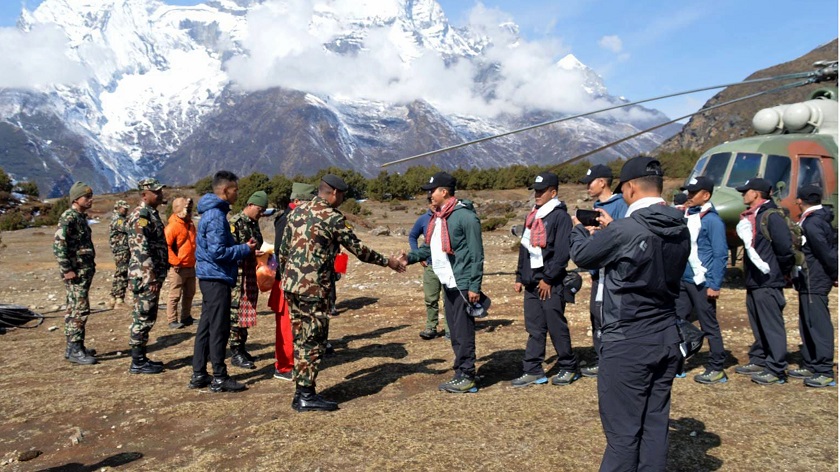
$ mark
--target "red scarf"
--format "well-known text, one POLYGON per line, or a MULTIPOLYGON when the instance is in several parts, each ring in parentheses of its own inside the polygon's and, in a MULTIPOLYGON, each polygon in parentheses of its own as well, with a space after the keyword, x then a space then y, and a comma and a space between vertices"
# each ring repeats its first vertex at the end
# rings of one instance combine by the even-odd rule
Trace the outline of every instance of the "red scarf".
POLYGON ((546 233, 544 224, 541 218, 536 218, 536 214, 539 209, 535 206, 529 214, 527 215, 525 224, 526 228, 530 229, 530 244, 534 247, 545 248, 547 243, 546 240, 546 233))
POLYGON ((756 219, 758 210, 769 200, 762 200, 759 204, 754 207, 748 209, 740 214, 741 219, 747 218, 750 222, 752 227, 753 238, 752 236, 752 243, 754 246, 757 232, 756 219))
POLYGON ((441 234, 442 250, 447 254, 454 254, 451 245, 448 229, 447 218, 451 215, 455 208, 457 202, 457 198, 451 198, 437 211, 435 211, 430 221, 425 235, 426 241, 430 241, 434 231, 435 223, 439 217, 441 220, 441 234))

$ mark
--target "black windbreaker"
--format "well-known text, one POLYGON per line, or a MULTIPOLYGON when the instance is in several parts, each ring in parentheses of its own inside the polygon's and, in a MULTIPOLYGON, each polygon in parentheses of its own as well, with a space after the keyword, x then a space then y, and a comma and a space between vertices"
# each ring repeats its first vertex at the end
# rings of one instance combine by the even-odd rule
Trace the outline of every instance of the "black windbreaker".
POLYGON ((756 215, 755 241, 753 246, 763 261, 769 265, 771 271, 767 274, 762 273, 752 262, 748 257, 744 257, 745 265, 745 285, 747 289, 768 288, 784 288, 786 284, 785 276, 790 274, 795 262, 790 231, 783 217, 777 214, 764 215, 767 210, 778 208, 774 201, 768 201, 761 206, 756 215), (761 230, 761 222, 762 218, 767 218, 767 228, 772 240, 768 241, 764 236, 761 230))
POLYGON ((516 281, 528 286, 536 284, 542 279, 552 286, 561 285, 566 275, 566 269, 569 259, 569 250, 570 242, 569 237, 572 227, 571 217, 568 215, 565 203, 561 202, 542 220, 546 230, 546 247, 542 249, 543 267, 535 269, 531 269, 528 249, 520 244, 518 263, 516 271, 516 281))
POLYGON ((838 256, 837 231, 832 228, 831 223, 833 219, 833 214, 828 208, 822 208, 807 215, 802 225, 805 243, 802 247, 802 251, 805 255, 806 267, 800 272, 797 287, 800 292, 827 296, 838 277, 838 256))
POLYGON ((675 302, 679 295, 680 282, 690 250, 690 235, 682 212, 666 205, 653 205, 633 212, 629 217, 613 221, 606 228, 596 231, 591 237, 583 225, 577 225, 571 233, 571 259, 580 267, 587 269, 605 268, 605 285, 602 316, 602 340, 606 342, 632 339, 641 343, 660 343, 667 344, 679 342, 676 320, 675 302))

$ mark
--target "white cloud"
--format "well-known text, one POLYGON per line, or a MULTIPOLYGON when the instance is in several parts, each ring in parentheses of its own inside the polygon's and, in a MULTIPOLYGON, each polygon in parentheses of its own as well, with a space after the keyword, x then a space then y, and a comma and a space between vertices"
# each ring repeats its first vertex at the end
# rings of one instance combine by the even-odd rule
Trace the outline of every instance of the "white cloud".
POLYGON ((28 33, 13 27, 0 27, 0 68, 3 72, 0 76, 0 87, 19 88, 32 88, 53 84, 76 84, 86 80, 87 74, 84 67, 67 56, 68 38, 59 28, 49 25, 35 25, 28 33))
POLYGON ((232 58, 226 64, 227 71, 238 86, 246 90, 258 90, 277 86, 341 98, 377 100, 385 102, 405 103, 419 99, 426 100, 443 112, 484 116, 538 109, 568 113, 587 111, 598 105, 582 88, 586 78, 581 70, 566 70, 557 66, 557 59, 570 51, 557 39, 528 41, 519 37, 508 13, 478 4, 468 14, 468 27, 491 40, 493 44, 479 61, 461 60, 448 66, 435 51, 417 45, 413 36, 404 32, 398 22, 383 21, 381 27, 369 29, 365 37, 351 39, 363 45, 354 53, 336 54, 323 46, 345 36, 340 17, 349 14, 364 21, 365 13, 354 12, 358 0, 333 0, 326 2, 315 0, 270 0, 250 10, 244 45, 249 54, 232 58), (493 97, 488 99, 477 92, 474 80, 488 64, 497 64, 498 76, 493 97))
POLYGON ((617 54, 621 52, 623 48, 623 44, 621 39, 616 35, 607 35, 609 36, 604 36, 598 41, 598 45, 603 48, 613 52, 617 54))

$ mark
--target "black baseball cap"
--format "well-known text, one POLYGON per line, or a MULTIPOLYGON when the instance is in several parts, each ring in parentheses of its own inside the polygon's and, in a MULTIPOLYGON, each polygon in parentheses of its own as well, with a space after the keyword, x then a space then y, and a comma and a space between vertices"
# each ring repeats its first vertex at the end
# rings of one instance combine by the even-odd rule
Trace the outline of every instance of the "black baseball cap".
POLYGON ((757 177, 747 180, 744 185, 735 188, 737 192, 744 193, 749 190, 763 191, 769 193, 772 191, 772 184, 768 181, 762 178, 757 177))
POLYGON ((799 188, 796 197, 804 202, 811 204, 818 204, 822 201, 823 193, 822 189, 819 186, 811 184, 799 188))
POLYGON ((547 188, 559 186, 559 179, 557 175, 553 173, 549 172, 544 172, 537 175, 534 179, 533 183, 529 185, 528 190, 543 190, 547 188))
POLYGON ((340 177, 333 174, 326 174, 320 179, 334 189, 345 193, 348 189, 348 184, 340 177))
POLYGON ((456 187, 457 182, 455 178, 451 175, 445 172, 437 172, 429 179, 428 183, 421 186, 422 190, 430 191, 441 187, 453 189, 456 187))
POLYGON ((690 193, 694 193, 700 190, 705 190, 712 194, 714 186, 714 181, 708 177, 704 176, 700 176, 690 179, 686 185, 679 189, 687 191, 690 193))
POLYGON ((673 199, 673 204, 676 205, 684 205, 687 201, 688 197, 686 193, 680 192, 678 192, 674 194, 673 199))
POLYGON ((613 174, 611 169, 607 166, 602 164, 598 164, 588 169, 586 175, 580 179, 580 182, 588 185, 590 183, 596 179, 599 178, 613 179, 613 174))
POLYGON ((651 176, 664 176, 660 162, 655 158, 647 156, 636 156, 627 161, 622 168, 619 177, 619 182, 613 193, 621 193, 621 187, 625 182, 639 178, 651 176))

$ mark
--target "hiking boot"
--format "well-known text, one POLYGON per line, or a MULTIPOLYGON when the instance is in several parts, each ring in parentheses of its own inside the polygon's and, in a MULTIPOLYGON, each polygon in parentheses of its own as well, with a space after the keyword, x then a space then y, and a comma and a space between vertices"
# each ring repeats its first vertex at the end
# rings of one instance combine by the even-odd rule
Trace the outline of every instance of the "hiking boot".
POLYGON ((247 389, 247 386, 243 384, 236 381, 230 377, 219 378, 215 376, 210 384, 210 391, 215 393, 224 392, 239 392, 247 389))
POLYGON ((297 403, 293 402, 293 407, 297 412, 314 411, 334 411, 338 409, 338 403, 330 401, 315 393, 314 387, 300 387, 296 393, 297 403))
POLYGON ((246 369, 256 369, 255 364, 251 361, 247 359, 241 351, 237 351, 231 358, 231 365, 235 367, 246 369))
POLYGON ((820 388, 834 386, 836 386, 836 382, 834 378, 823 374, 816 374, 810 378, 804 379, 804 384, 809 387, 820 388))
POLYGON ((65 353, 66 359, 70 362, 82 365, 89 365, 96 364, 97 360, 91 355, 90 355, 85 351, 81 342, 69 342, 65 353))
POLYGON ((199 389, 207 387, 211 384, 212 378, 206 373, 193 373, 189 382, 188 388, 193 389, 199 389))
POLYGON ((760 373, 753 374, 751 378, 752 382, 762 385, 783 384, 787 381, 786 380, 784 374, 776 375, 769 371, 765 370, 760 373))
POLYGON ((576 380, 580 378, 580 373, 577 371, 560 370, 556 375, 551 378, 552 385, 561 386, 565 386, 569 385, 576 380))
POLYGON ((182 318, 181 323, 185 326, 189 326, 193 325, 195 320, 191 316, 187 316, 182 318))
POLYGON ((680 372, 676 374, 675 373, 675 378, 679 378, 681 379, 686 377, 686 372, 680 372))
POLYGON ((436 330, 427 328, 423 330, 419 333, 420 337, 425 340, 429 340, 434 339, 437 335, 437 334, 436 330))
POLYGON ((293 380, 293 378, 292 371, 285 372, 281 372, 275 369, 275 371, 273 375, 273 378, 281 380, 289 381, 293 380))
POLYGON ((523 373, 521 376, 511 381, 511 386, 519 388, 524 387, 530 385, 536 385, 545 384, 548 382, 548 378, 543 374, 531 374, 523 373))
POLYGON ((752 375, 762 373, 765 371, 764 367, 752 363, 748 363, 748 364, 736 367, 735 369, 735 373, 745 375, 752 375))
POLYGON ((168 325, 169 329, 180 329, 184 328, 185 325, 182 323, 175 321, 177 322, 170 322, 168 325))
POLYGON ((806 368, 799 368, 797 369, 789 369, 787 372, 788 377, 799 379, 809 379, 815 376, 813 372, 806 368))
POLYGON ((725 383, 729 380, 725 372, 716 370, 706 369, 703 374, 694 375, 694 381, 702 384, 725 383))
POLYGON ((156 374, 160 373, 164 370, 162 364, 157 363, 153 363, 146 358, 141 359, 132 359, 129 371, 132 374, 156 374))
POLYGON ((474 379, 466 376, 457 376, 450 381, 440 385, 439 390, 445 391, 451 393, 474 393, 478 391, 474 379))
POLYGON ((590 377, 588 378, 597 377, 598 375, 598 364, 594 364, 596 365, 588 366, 581 368, 580 373, 583 377, 590 377))

